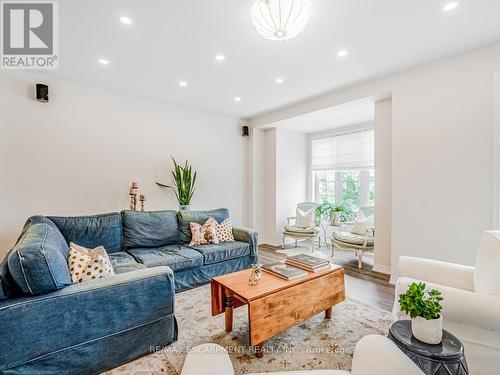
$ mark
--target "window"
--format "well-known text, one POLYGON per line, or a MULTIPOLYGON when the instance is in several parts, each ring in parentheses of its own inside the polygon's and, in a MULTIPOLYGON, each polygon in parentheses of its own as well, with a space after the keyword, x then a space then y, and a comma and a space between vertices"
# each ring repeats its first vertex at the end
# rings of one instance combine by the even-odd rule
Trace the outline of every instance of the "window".
POLYGON ((311 143, 311 166, 313 182, 313 199, 318 202, 327 201, 338 203, 344 202, 350 204, 355 208, 374 204, 374 129, 321 138, 313 139, 311 143))
POLYGON ((319 198, 318 201, 324 201, 326 200, 332 202, 336 201, 335 190, 335 171, 313 171, 313 178, 315 182, 315 196, 319 198))

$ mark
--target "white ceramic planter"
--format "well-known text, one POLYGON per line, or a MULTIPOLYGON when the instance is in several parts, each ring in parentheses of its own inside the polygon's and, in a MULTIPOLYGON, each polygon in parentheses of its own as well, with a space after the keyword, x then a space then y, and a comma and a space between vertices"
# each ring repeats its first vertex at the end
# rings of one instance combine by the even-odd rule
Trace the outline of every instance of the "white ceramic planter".
POLYGON ((340 216, 340 212, 332 211, 331 216, 331 222, 335 225, 339 225, 341 223, 340 216))
POLYGON ((442 315, 437 319, 427 320, 421 317, 417 317, 412 319, 412 332, 415 337, 419 340, 425 343, 430 344, 437 344, 441 343, 442 339, 442 324, 443 322, 442 315))

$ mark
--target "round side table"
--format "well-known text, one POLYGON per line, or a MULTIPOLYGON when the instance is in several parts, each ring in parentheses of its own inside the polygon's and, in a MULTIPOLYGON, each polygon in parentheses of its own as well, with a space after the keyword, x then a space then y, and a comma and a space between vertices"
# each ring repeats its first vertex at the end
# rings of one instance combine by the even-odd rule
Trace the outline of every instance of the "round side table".
POLYGON ((447 331, 443 329, 443 336, 441 344, 433 345, 427 344, 418 340, 412 335, 411 324, 411 320, 400 320, 392 324, 389 329, 388 338, 392 341, 427 375, 468 375, 468 368, 464 352, 464 348, 460 340, 447 331))

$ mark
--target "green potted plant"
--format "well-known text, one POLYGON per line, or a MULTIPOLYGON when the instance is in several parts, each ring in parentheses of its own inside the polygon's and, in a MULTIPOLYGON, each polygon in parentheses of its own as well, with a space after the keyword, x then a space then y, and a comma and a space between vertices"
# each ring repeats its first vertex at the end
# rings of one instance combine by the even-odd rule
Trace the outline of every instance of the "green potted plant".
POLYGON ((439 344, 442 339, 442 317, 441 313, 442 307, 441 302, 443 299, 441 292, 435 289, 430 290, 426 290, 426 284, 413 282, 409 287, 406 293, 399 295, 399 300, 400 310, 409 315, 412 320, 412 333, 420 341, 430 344, 439 344))
POLYGON ((332 224, 338 224, 342 222, 352 221, 356 217, 352 209, 349 205, 345 203, 335 204, 325 200, 316 208, 315 212, 315 216, 318 221, 327 221, 332 224))
POLYGON ((192 198, 195 191, 195 185, 197 173, 192 171, 191 165, 188 165, 188 161, 185 161, 184 166, 180 166, 172 156, 172 160, 174 165, 174 170, 171 172, 174 180, 175 186, 167 185, 159 182, 155 182, 159 187, 171 189, 175 194, 180 206, 180 210, 188 210, 190 207, 190 203, 192 198))
POLYGON ((315 212, 315 217, 317 222, 327 221, 331 219, 332 218, 332 214, 335 207, 335 204, 332 203, 326 200, 324 200, 321 204, 316 207, 315 212))
POLYGON ((345 222, 353 221, 356 217, 356 215, 353 210, 350 204, 343 202, 341 203, 336 205, 334 209, 335 214, 338 219, 338 223, 345 222))

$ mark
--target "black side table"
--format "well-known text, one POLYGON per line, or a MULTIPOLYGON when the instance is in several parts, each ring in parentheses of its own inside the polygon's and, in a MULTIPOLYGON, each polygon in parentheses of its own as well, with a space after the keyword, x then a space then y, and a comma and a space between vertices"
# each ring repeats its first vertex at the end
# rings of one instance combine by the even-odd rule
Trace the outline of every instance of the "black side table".
POLYGON ((412 335, 411 324, 411 320, 401 320, 393 323, 389 329, 388 338, 392 341, 427 375, 468 375, 468 369, 463 345, 454 335, 443 329, 443 336, 441 344, 433 345, 427 344, 418 340, 412 335))

